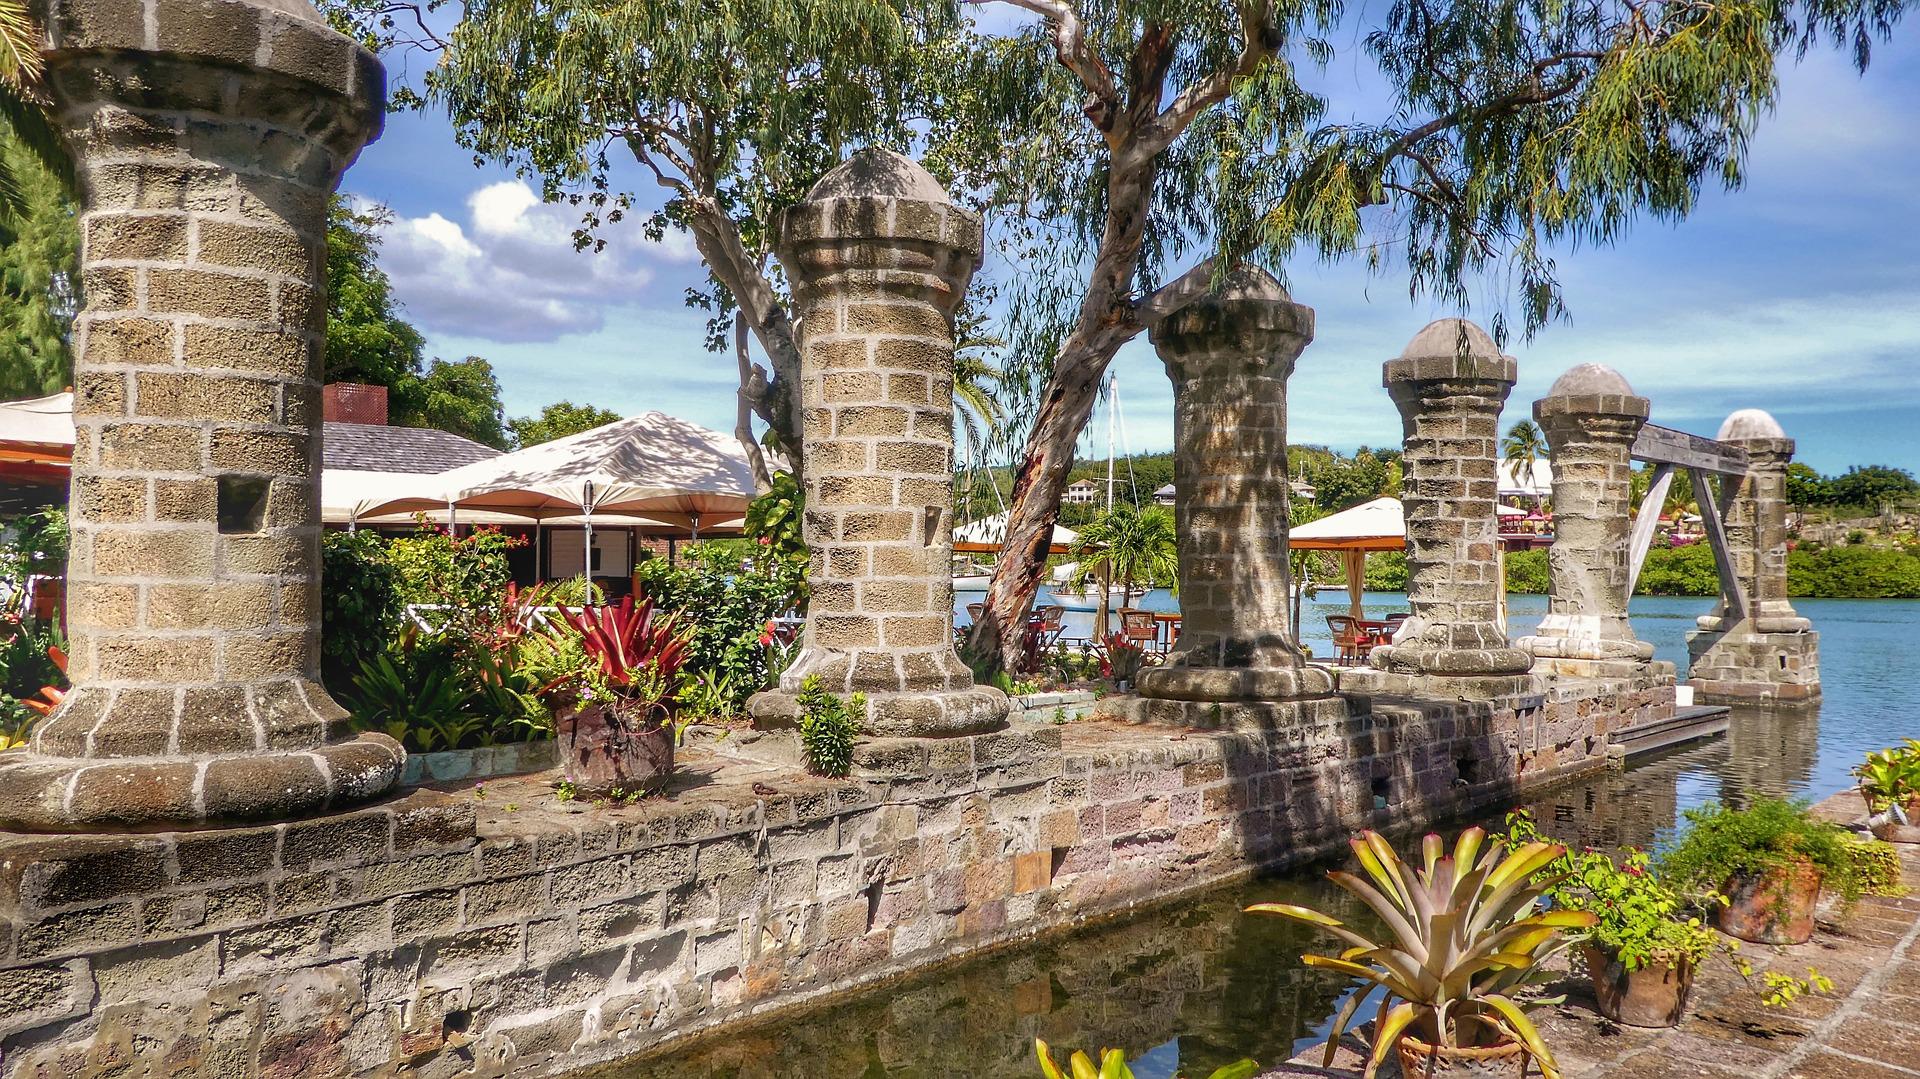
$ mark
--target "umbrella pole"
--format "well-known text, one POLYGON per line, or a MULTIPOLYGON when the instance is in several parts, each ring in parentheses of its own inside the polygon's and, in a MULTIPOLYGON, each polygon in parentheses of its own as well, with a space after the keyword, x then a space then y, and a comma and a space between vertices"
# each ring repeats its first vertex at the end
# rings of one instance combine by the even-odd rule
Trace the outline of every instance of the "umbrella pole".
POLYGON ((1362 597, 1364 589, 1364 567, 1365 551, 1356 549, 1346 552, 1346 567, 1347 585, 1350 601, 1350 616, 1356 619, 1363 618, 1362 597))
POLYGON ((537 519, 534 527, 535 535, 535 582, 540 583, 546 581, 546 566, 543 541, 544 528, 537 519))

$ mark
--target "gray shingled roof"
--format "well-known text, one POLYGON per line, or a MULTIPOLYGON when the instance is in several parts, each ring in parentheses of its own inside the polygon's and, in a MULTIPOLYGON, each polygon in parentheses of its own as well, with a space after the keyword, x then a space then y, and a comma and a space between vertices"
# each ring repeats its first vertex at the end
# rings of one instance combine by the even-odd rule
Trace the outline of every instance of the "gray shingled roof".
POLYGON ((334 422, 325 422, 324 427, 324 467, 330 469, 349 469, 371 471, 430 474, 500 455, 501 451, 458 435, 435 429, 334 422))

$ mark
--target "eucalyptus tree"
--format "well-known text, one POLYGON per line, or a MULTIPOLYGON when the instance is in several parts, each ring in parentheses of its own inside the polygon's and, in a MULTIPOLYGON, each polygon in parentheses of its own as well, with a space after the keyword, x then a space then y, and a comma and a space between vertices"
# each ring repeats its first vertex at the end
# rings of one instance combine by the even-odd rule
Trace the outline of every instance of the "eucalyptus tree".
POLYGON ((1750 134, 1776 97, 1780 55, 1827 41, 1848 45, 1863 68, 1872 38, 1889 33, 1904 0, 1399 0, 1347 20, 1338 0, 999 0, 1036 20, 965 54, 946 105, 959 119, 932 129, 934 153, 1010 214, 996 236, 1022 275, 1010 302, 1011 368, 1034 367, 1046 380, 1018 470, 1004 550, 967 646, 977 659, 1011 656, 1038 585, 1076 442, 1115 352, 1159 317, 1200 295, 1240 260, 1283 269, 1290 258, 1362 256, 1373 270, 1404 270, 1412 293, 1464 309, 1473 284, 1490 275, 1516 300, 1528 333, 1563 310, 1551 251, 1558 245, 1613 242, 1634 217, 1683 218, 1709 183, 1739 186, 1750 134), (1367 119, 1368 94, 1336 104, 1304 81, 1335 57, 1334 36, 1351 40, 1385 102, 1367 119))
POLYGON ((689 232, 710 273, 710 288, 690 290, 687 303, 710 312, 709 345, 719 352, 731 333, 743 377, 742 401, 766 422, 779 448, 798 466, 799 356, 768 229, 775 212, 799 199, 817 178, 854 148, 869 143, 910 145, 919 96, 912 76, 918 57, 957 26, 952 10, 924 0, 706 0, 698 5, 632 0, 469 0, 457 26, 428 44, 443 53, 425 80, 427 95, 445 103, 462 141, 482 157, 510 162, 541 181, 548 200, 570 199, 583 207, 580 246, 601 244, 600 228, 638 212, 650 238, 679 227, 689 232), (633 169, 663 195, 659 208, 624 185, 633 169), (749 333, 767 357, 771 373, 750 365, 745 347, 749 333))

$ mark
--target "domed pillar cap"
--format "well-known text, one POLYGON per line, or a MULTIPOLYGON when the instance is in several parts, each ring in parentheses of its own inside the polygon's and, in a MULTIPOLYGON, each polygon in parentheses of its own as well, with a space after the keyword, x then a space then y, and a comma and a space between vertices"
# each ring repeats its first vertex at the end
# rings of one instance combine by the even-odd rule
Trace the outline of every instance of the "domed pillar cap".
MULTIPOLYGON (((39 0, 56 95, 62 90, 57 70, 64 55, 94 52, 126 52, 159 54, 245 70, 257 70, 302 82, 345 100, 371 132, 368 141, 378 133, 386 102, 384 71, 376 56, 331 27, 306 0, 39 0)), ((185 94, 189 88, 165 86, 166 80, 156 80, 153 89, 185 94)))
POLYGON ((1445 318, 1429 323, 1411 339, 1400 355, 1385 364, 1383 381, 1389 388, 1398 383, 1468 379, 1513 382, 1517 377, 1517 359, 1502 352, 1487 331, 1471 321, 1459 318, 1445 318))
POLYGON ((1644 419, 1650 414, 1650 403, 1647 398, 1636 396, 1627 380, 1616 370, 1601 364, 1585 363, 1570 368, 1553 383, 1546 396, 1535 402, 1533 412, 1536 420, 1561 415, 1593 414, 1644 419))
POLYGON ((1741 444, 1751 451, 1792 453, 1795 441, 1788 437, 1778 422, 1766 411, 1759 409, 1743 409, 1734 412, 1723 422, 1716 437, 1720 441, 1741 444))
POLYGON ((1177 345, 1188 342, 1210 348, 1225 343, 1219 340, 1223 335, 1246 338, 1238 347, 1256 353, 1273 347, 1267 336, 1277 334, 1298 337, 1301 349, 1314 335, 1314 309, 1294 302, 1281 282, 1262 267, 1242 265, 1227 273, 1218 292, 1211 291, 1170 312, 1149 326, 1149 338, 1156 346, 1177 345))
POLYGON ((943 247, 972 258, 976 268, 984 245, 980 215, 954 204, 945 188, 919 162, 883 147, 866 147, 824 174, 811 188, 805 200, 781 213, 775 221, 776 249, 787 253, 814 241, 834 243, 865 240, 913 243, 943 247))

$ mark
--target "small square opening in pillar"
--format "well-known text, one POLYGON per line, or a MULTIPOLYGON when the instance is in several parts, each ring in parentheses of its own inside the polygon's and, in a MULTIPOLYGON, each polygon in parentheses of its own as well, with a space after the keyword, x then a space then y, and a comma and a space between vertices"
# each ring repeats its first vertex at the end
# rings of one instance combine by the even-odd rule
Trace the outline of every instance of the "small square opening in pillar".
POLYGON ((1374 776, 1370 783, 1372 798, 1373 808, 1378 809, 1388 808, 1390 804, 1391 784, 1390 776, 1374 776))
POLYGON ((933 546, 938 540, 943 512, 941 508, 936 506, 929 506, 924 509, 923 538, 923 546, 933 546))
POLYGON ((224 475, 217 478, 217 530, 223 534, 256 534, 264 530, 270 480, 266 476, 224 475))

